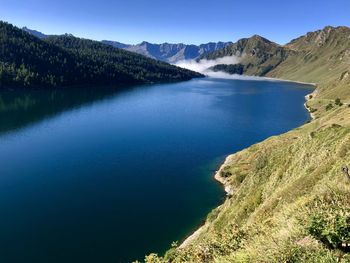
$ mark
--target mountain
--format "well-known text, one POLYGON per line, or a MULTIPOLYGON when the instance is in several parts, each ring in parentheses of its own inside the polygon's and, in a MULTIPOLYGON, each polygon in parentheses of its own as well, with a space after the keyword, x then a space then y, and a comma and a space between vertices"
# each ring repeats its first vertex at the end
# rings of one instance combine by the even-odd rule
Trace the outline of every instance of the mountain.
POLYGON ((103 43, 107 44, 146 56, 152 58, 170 63, 175 63, 182 60, 189 60, 196 59, 201 56, 210 52, 223 48, 232 42, 219 42, 215 43, 213 42, 205 44, 198 45, 174 44, 167 43, 159 44, 154 44, 147 42, 143 42, 139 44, 135 45, 128 45, 117 42, 104 40, 103 43))
POLYGON ((24 27, 21 29, 28 33, 33 35, 41 39, 44 39, 48 37, 48 35, 46 35, 41 32, 27 28, 28 27, 24 27))
POLYGON ((203 56, 202 55, 200 59, 204 58, 210 60, 228 56, 234 56, 240 58, 240 62, 237 68, 237 71, 227 65, 218 65, 212 69, 216 70, 222 70, 226 67, 228 67, 227 71, 232 74, 242 74, 263 76, 273 68, 274 68, 280 63, 288 56, 290 52, 281 46, 262 37, 255 34, 254 36, 247 38, 242 39, 233 44, 229 45, 222 49, 213 52, 203 56))
POLYGON ((310 82, 321 83, 319 90, 320 95, 329 98, 338 98, 336 97, 350 98, 350 28, 346 27, 332 27, 328 26, 321 30, 307 33, 306 35, 292 41, 283 47, 287 50, 291 51, 289 56, 267 74, 268 77, 273 77, 310 82))
POLYGON ((121 42, 114 41, 102 40, 104 41, 100 41, 104 44, 106 44, 112 46, 116 48, 125 49, 131 46, 132 45, 127 44, 119 43, 121 42))
POLYGON ((305 35, 293 40, 289 43, 283 46, 279 45, 264 38, 256 35, 250 38, 242 39, 235 43, 224 48, 201 57, 211 60, 227 56, 236 56, 240 58, 240 63, 234 65, 217 65, 212 69, 215 71, 224 71, 231 74, 242 74, 280 78, 310 82, 324 83, 323 88, 318 92, 336 95, 341 89, 345 96, 350 96, 350 90, 339 88, 350 83, 348 76, 350 73, 350 28, 346 27, 332 27, 328 26, 323 29, 314 32, 310 32, 305 35))
MULTIPOLYGON (((206 56, 210 59, 234 55, 240 57, 240 63, 233 65, 217 65, 220 69, 243 74, 267 76, 281 79, 316 83, 314 91, 306 97, 305 106, 311 114, 311 119, 303 125, 282 135, 274 136, 227 157, 224 163, 216 173, 215 178, 224 185, 228 195, 222 204, 209 213, 203 226, 178 247, 175 242, 163 257, 152 253, 145 258, 146 263, 187 262, 199 263, 206 262, 278 263, 282 262, 329 263, 350 262, 350 177, 348 173, 350 162, 350 30, 346 27, 329 27, 308 33, 282 46, 258 36, 241 40, 230 46, 206 56)), ((260 101, 262 109, 266 102, 260 101)))
MULTIPOLYGON (((192 60, 209 53, 223 48, 229 45, 233 42, 212 42, 205 44, 197 45, 175 44, 164 43, 162 44, 153 44, 145 41, 139 44, 135 45, 126 44, 115 41, 105 40, 100 41, 104 44, 136 53, 155 59, 170 63, 175 63, 182 60, 192 60)), ((23 27, 22 30, 37 37, 41 39, 47 38, 53 35, 46 35, 38 31, 23 27)))
POLYGON ((48 37, 43 40, 5 22, 0 22, 0 86, 28 86, 43 87, 60 86, 83 85, 107 85, 130 84, 175 81, 188 80, 194 77, 200 77, 200 74, 173 66, 164 62, 158 61, 130 52, 112 47, 101 43, 101 42, 77 38, 71 35, 53 36, 48 37))

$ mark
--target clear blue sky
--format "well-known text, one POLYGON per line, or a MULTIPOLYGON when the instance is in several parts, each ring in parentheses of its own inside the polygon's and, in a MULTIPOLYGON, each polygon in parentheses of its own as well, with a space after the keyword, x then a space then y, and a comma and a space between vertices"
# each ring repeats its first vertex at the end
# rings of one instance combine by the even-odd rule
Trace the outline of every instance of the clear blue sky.
POLYGON ((322 28, 327 25, 337 26, 342 25, 350 26, 350 0, 245 0, 217 0, 213 1, 201 0, 101 0, 97 1, 87 0, 0 0, 0 19, 21 27, 26 26, 50 34, 72 33, 77 36, 99 40, 106 39, 134 44, 144 40, 156 43, 164 42, 205 43, 211 41, 234 41, 240 38, 258 34, 282 44, 304 33, 322 28))

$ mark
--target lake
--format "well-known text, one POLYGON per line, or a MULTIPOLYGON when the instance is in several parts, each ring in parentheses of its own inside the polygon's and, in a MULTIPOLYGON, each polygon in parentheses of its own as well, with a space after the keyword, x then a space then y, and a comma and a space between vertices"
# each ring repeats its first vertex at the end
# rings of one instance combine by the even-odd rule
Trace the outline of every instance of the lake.
POLYGON ((181 241, 204 222, 207 214, 224 200, 223 188, 213 178, 213 173, 228 154, 233 153, 270 136, 285 132, 302 124, 310 118, 303 106, 304 96, 311 92, 311 87, 305 85, 283 82, 204 78, 181 83, 148 85, 119 90, 100 87, 81 89, 31 90, 0 90, 0 262, 13 263, 128 262, 138 259, 143 259, 145 254, 152 252, 164 253, 173 241, 181 241))

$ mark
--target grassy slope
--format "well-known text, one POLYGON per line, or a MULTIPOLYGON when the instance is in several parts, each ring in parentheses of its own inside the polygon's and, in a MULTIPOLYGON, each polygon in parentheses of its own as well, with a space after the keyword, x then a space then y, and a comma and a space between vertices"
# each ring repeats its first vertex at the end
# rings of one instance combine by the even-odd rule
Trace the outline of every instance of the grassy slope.
POLYGON ((334 99, 338 97, 345 99, 350 99, 350 28, 344 27, 339 27, 335 28, 327 27, 325 29, 309 33, 307 35, 292 41, 284 47, 293 51, 298 50, 290 56, 277 67, 266 75, 270 77, 275 77, 293 80, 320 83, 318 98, 329 98, 334 99))
MULTIPOLYGON (((171 248, 163 258, 153 254, 146 257, 146 262, 350 262, 349 249, 342 247, 342 243, 350 243, 350 182, 341 171, 342 164, 350 164, 350 108, 347 104, 340 106, 334 104, 334 99, 338 97, 345 102, 350 102, 350 78, 343 75, 349 69, 348 46, 338 54, 343 54, 342 59, 327 56, 327 51, 332 54, 331 49, 337 48, 338 39, 322 47, 308 46, 301 42, 320 38, 323 31, 318 31, 309 36, 292 41, 288 48, 304 48, 303 55, 287 60, 275 70, 271 71, 268 75, 274 77, 319 83, 311 99, 307 103, 309 107, 317 110, 313 121, 285 134, 273 137, 230 156, 217 173, 218 177, 234 190, 233 195, 227 198, 224 204, 211 212, 198 236, 185 246, 171 248), (328 103, 333 105, 333 109, 325 110, 328 103)), ((332 34, 329 39, 335 38, 332 34)))

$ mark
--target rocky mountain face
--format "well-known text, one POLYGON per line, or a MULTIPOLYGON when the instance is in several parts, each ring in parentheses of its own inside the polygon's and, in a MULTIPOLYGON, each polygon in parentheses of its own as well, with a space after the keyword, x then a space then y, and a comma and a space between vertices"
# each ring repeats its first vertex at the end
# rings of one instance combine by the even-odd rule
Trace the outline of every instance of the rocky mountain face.
POLYGON ((170 63, 175 63, 182 60, 187 60, 196 59, 204 55, 209 53, 223 48, 233 43, 231 42, 213 42, 205 44, 198 45, 174 44, 169 43, 157 44, 153 44, 145 41, 139 44, 135 45, 128 45, 117 42, 111 41, 102 41, 103 43, 111 45, 115 47, 124 49, 133 52, 147 56, 155 59, 164 61, 170 63))

